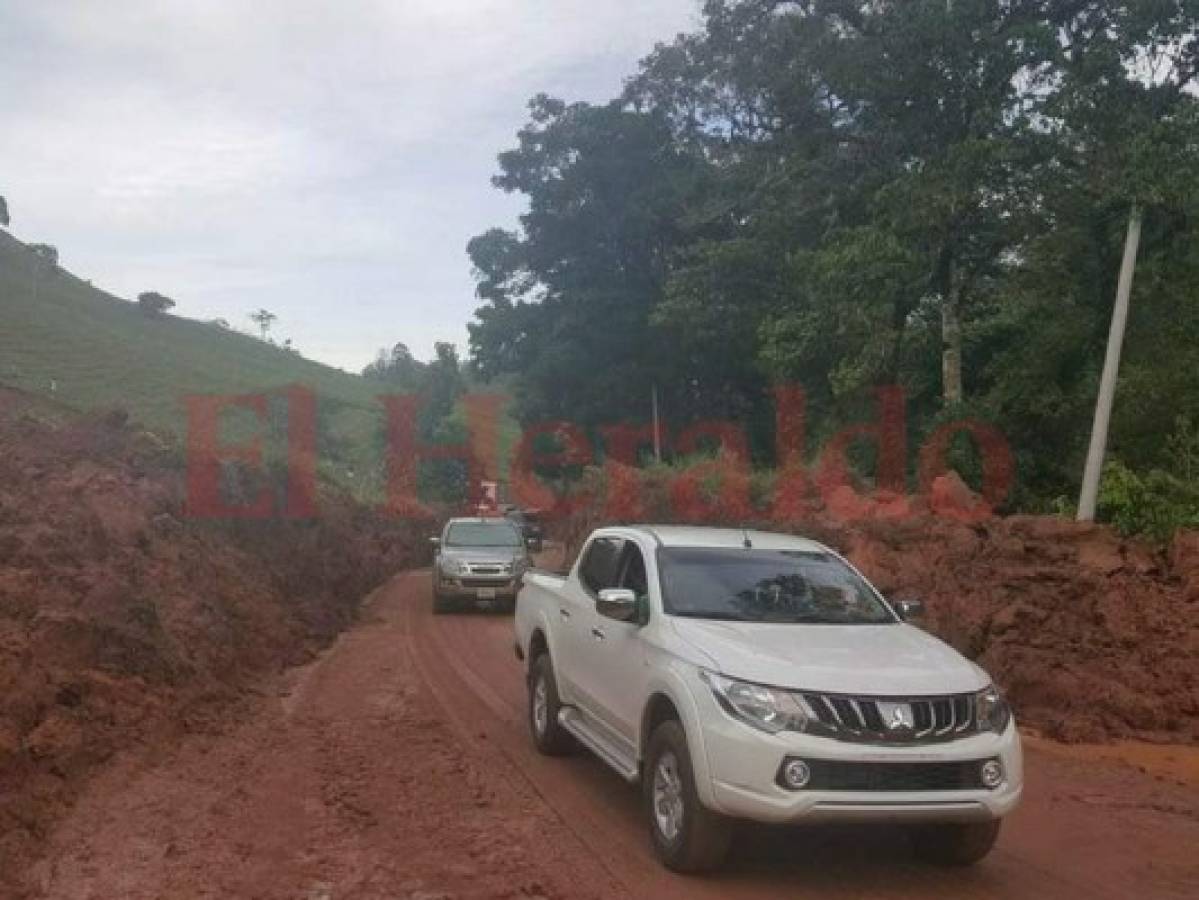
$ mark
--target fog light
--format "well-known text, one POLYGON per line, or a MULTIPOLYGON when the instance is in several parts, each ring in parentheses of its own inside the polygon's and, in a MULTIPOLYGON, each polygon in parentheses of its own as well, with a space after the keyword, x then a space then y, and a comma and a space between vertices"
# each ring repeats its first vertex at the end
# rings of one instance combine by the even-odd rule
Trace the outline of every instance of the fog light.
POLYGON ((983 763, 980 769, 980 778, 983 786, 989 789, 993 789, 999 786, 1004 780, 1004 770, 1000 761, 996 759, 992 759, 983 763))
POLYGON ((806 762, 800 759, 791 759, 785 763, 782 773, 782 779, 785 786, 790 789, 797 790, 804 788, 809 783, 811 776, 810 768, 806 762))

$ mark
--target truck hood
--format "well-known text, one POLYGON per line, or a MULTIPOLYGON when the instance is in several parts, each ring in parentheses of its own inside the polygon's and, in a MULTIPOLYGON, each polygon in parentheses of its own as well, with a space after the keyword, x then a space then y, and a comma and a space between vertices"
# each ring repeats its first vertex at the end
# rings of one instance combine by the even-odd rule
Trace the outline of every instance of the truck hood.
POLYGON ((725 622, 676 617, 671 620, 678 635, 712 660, 722 675, 771 686, 824 692, 883 696, 961 693, 983 689, 990 682, 985 672, 943 642, 910 624, 866 625, 828 625, 725 622))

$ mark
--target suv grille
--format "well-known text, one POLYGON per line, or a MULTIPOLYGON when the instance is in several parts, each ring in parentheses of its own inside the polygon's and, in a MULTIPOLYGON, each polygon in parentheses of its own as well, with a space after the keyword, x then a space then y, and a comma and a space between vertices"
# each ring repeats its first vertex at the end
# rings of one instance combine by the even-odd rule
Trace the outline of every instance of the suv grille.
POLYGON ((869 763, 808 759, 811 776, 807 789, 812 790, 872 792, 877 791, 939 791, 976 790, 984 787, 980 779, 980 770, 983 760, 924 763, 869 763))
POLYGON ((467 566, 470 574, 477 575, 498 575, 503 574, 503 566, 499 564, 487 564, 469 563, 467 566))
POLYGON ((902 698, 864 697, 806 692, 801 695, 816 718, 809 731, 847 741, 898 743, 932 742, 951 740, 975 732, 974 694, 963 694, 902 698))

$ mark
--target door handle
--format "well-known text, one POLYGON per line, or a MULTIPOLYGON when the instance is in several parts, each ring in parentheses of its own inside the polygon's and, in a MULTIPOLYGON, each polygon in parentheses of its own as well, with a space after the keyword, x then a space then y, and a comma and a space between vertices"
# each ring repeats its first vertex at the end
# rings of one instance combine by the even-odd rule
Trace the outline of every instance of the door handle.
POLYGON ((567 620, 571 618, 571 614, 570 611, 564 608, 560 608, 559 611, 562 619, 567 620))
POLYGON ((597 627, 593 627, 591 630, 591 633, 595 639, 600 640, 605 640, 605 634, 603 630, 597 627))

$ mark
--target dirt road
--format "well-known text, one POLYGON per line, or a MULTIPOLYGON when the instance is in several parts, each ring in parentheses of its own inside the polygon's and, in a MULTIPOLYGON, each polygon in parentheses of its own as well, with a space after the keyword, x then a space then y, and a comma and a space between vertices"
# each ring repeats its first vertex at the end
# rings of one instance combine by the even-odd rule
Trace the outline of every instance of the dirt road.
POLYGON ((513 656, 510 618, 486 613, 433 617, 425 572, 400 575, 368 601, 362 620, 315 664, 293 672, 245 705, 237 720, 213 734, 195 735, 168 752, 125 758, 93 783, 74 812, 49 836, 47 857, 29 874, 30 896, 71 898, 234 897, 274 898, 615 897, 1087 897, 1194 897, 1199 889, 1199 785, 1157 777, 1097 756, 1029 748, 1027 797, 990 858, 972 871, 942 871, 911 862, 899 834, 875 830, 748 829, 739 837, 728 872, 706 880, 677 878, 658 867, 648 847, 634 791, 588 756, 550 760, 533 754, 525 732, 522 672, 513 656))

